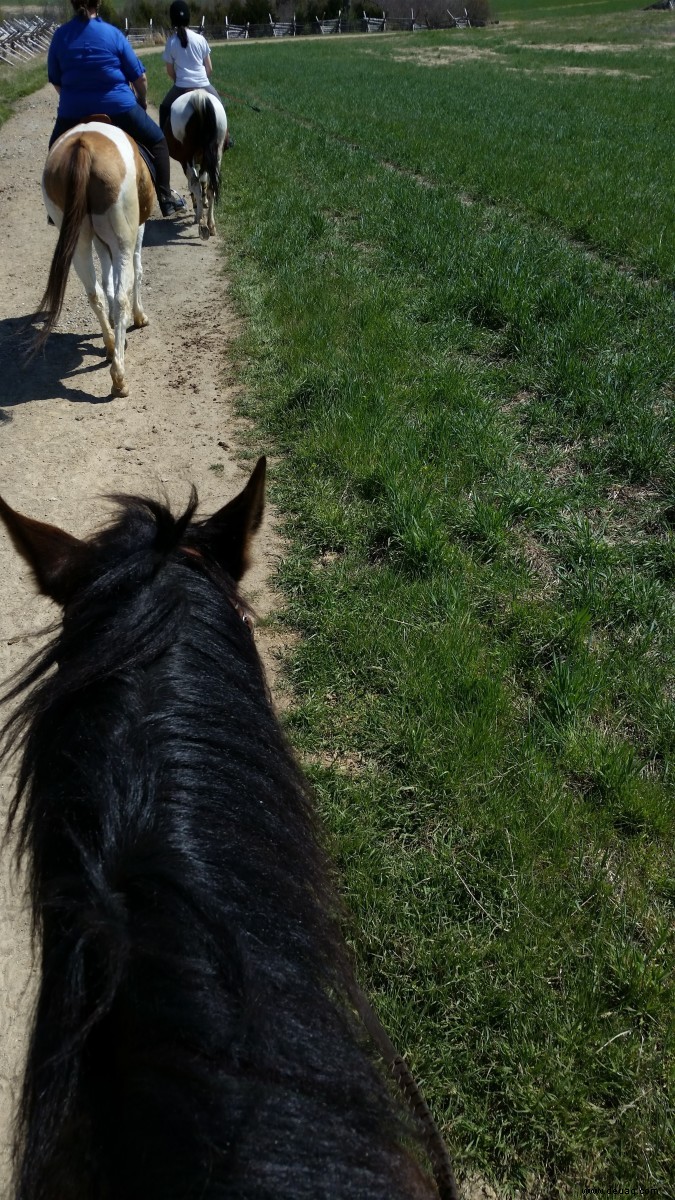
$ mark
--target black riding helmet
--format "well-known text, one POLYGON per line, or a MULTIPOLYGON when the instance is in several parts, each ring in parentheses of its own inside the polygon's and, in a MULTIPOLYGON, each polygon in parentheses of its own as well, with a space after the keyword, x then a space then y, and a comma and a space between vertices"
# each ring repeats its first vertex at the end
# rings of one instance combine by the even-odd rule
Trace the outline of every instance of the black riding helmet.
POLYGON ((174 0, 170 7, 169 14, 171 23, 173 27, 184 26, 189 26, 190 22, 190 10, 186 0, 174 0))

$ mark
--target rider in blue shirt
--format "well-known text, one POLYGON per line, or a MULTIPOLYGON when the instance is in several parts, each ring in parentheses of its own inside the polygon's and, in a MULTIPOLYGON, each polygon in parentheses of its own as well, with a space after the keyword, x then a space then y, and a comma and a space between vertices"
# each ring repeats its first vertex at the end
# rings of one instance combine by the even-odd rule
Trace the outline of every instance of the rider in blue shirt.
POLYGON ((168 147, 162 130, 146 113, 147 81, 144 68, 121 31, 100 19, 97 14, 98 0, 71 0, 76 16, 55 31, 48 51, 48 78, 59 94, 58 114, 49 146, 64 132, 92 114, 106 114, 112 122, 149 150, 156 167, 156 188, 161 210, 165 217, 185 207, 185 201, 171 190, 168 147))

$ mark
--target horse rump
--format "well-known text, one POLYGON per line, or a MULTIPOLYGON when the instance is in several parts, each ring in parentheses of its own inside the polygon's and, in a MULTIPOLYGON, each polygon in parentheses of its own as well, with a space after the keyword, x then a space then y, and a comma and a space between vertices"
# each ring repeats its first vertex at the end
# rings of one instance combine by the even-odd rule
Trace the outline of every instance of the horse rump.
POLYGON ((201 171, 208 174, 215 203, 219 198, 221 179, 221 164, 224 142, 227 131, 227 122, 224 132, 217 112, 213 96, 203 90, 192 94, 192 102, 201 122, 201 171))

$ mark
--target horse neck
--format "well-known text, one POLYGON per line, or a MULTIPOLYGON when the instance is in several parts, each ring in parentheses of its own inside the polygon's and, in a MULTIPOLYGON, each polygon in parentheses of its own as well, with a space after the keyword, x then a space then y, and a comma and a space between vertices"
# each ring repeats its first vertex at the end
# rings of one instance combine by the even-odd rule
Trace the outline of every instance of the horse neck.
POLYGON ((275 1195, 314 1200, 331 1178, 335 1194, 356 1200, 393 1200, 431 1195, 397 1142, 398 1126, 388 1094, 365 1054, 348 1002, 348 971, 308 798, 273 715, 252 641, 230 599, 191 564, 171 564, 122 606, 99 603, 93 615, 71 613, 55 652, 61 667, 41 685, 25 754, 26 790, 24 828, 32 857, 34 900, 43 934, 42 981, 24 1091, 24 1165, 29 1179, 18 1200, 57 1194, 64 1162, 64 1197, 93 1194, 91 1171, 110 1182, 97 1195, 152 1200, 197 1191, 206 1197, 275 1195))
MULTIPOLYGON (((286 848, 297 868, 303 860, 303 847, 314 846, 313 822, 306 792, 270 706, 262 669, 250 634, 232 600, 191 565, 174 564, 164 568, 152 583, 110 611, 103 602, 88 619, 84 611, 70 614, 57 650, 60 672, 46 680, 41 699, 42 715, 35 721, 26 757, 37 789, 51 792, 57 772, 61 791, 82 798, 75 815, 92 823, 92 837, 97 835, 96 821, 119 809, 127 812, 130 798, 141 788, 148 821, 159 822, 175 818, 187 830, 207 814, 211 831, 223 844, 238 841, 238 831, 251 825, 279 836, 290 826, 296 851, 286 848)), ((60 822, 59 805, 49 810, 55 826, 60 822)))

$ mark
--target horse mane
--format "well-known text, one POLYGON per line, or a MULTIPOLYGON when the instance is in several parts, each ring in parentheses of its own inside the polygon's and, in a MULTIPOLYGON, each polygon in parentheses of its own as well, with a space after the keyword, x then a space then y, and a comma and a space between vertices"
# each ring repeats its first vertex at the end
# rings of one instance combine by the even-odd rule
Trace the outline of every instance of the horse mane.
POLYGON ((432 1195, 429 1183, 402 1143, 411 1131, 369 1055, 353 1012, 351 965, 340 930, 340 913, 310 794, 274 716, 253 640, 239 615, 237 587, 210 554, 207 522, 194 521, 195 493, 181 517, 142 497, 119 498, 117 522, 86 543, 87 564, 65 606, 63 626, 15 682, 7 698, 21 701, 5 726, 6 752, 21 744, 22 759, 9 821, 28 869, 34 928, 40 942, 41 976, 17 1130, 15 1200, 230 1200, 348 1200, 421 1200, 432 1195))

